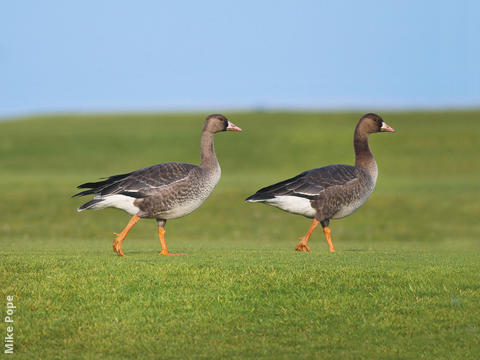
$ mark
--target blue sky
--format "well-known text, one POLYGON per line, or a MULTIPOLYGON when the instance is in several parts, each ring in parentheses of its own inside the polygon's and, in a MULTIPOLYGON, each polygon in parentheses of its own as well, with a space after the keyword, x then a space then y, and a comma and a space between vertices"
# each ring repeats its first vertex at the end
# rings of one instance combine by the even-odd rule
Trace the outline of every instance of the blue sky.
POLYGON ((432 108, 480 106, 480 21, 480 2, 475 0, 440 1, 382 1, 378 0, 348 1, 220 1, 215 0, 193 1, 44 1, 11 1, 0 4, 0 117, 41 112, 98 111, 216 110, 263 108, 326 109, 432 108))

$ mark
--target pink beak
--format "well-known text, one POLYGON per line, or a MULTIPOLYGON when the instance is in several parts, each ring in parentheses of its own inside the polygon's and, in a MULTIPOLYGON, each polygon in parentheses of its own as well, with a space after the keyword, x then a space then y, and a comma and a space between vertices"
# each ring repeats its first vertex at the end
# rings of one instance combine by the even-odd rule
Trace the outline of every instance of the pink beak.
POLYGON ((242 130, 242 129, 238 127, 234 124, 229 121, 228 120, 228 125, 226 129, 228 131, 234 131, 241 132, 242 130))
POLYGON ((388 123, 383 122, 380 130, 382 132, 395 132, 395 129, 394 129, 387 124, 388 123))

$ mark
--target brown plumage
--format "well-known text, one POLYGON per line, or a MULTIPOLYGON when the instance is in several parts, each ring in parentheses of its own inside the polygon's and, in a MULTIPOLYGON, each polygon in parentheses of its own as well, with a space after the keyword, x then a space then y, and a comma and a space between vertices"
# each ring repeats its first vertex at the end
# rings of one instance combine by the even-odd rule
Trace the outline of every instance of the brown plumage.
POLYGON ((374 189, 378 173, 377 165, 368 145, 368 138, 370 134, 378 132, 394 132, 394 129, 389 126, 376 114, 370 113, 363 116, 359 121, 355 129, 354 136, 355 166, 345 165, 331 165, 306 171, 294 177, 261 189, 245 200, 249 202, 263 202, 289 212, 302 215, 314 219, 309 230, 296 247, 296 251, 311 251, 308 242, 311 234, 317 225, 321 222, 330 251, 336 251, 331 240, 330 231, 328 227, 330 219, 342 218, 351 214, 359 208, 368 198, 374 189))
POLYGON ((230 122, 222 114, 214 114, 207 117, 202 131, 201 144, 201 161, 200 166, 175 162, 159 164, 124 174, 111 176, 105 180, 81 184, 78 188, 87 189, 73 196, 95 195, 93 199, 79 207, 78 211, 89 209, 97 210, 112 207, 121 209, 133 216, 127 226, 121 233, 116 235, 113 245, 114 250, 117 254, 125 256, 122 250, 122 243, 129 231, 140 218, 156 218, 162 250, 160 254, 165 255, 170 254, 166 245, 164 228, 167 220, 182 217, 197 209, 209 196, 220 179, 221 171, 215 152, 213 138, 214 134, 223 131, 240 131, 242 130, 230 122))

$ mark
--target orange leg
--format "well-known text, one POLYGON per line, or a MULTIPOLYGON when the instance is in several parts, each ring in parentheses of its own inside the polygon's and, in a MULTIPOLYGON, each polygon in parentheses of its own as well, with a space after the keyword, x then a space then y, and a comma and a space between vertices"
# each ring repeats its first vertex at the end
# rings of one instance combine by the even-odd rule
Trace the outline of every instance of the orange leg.
POLYGON ((331 238, 331 231, 326 225, 323 229, 325 237, 329 247, 330 252, 336 252, 336 250, 334 246, 333 245, 331 238))
POLYGON ((158 232, 162 250, 161 251, 159 254, 160 255, 168 255, 170 254, 168 249, 167 246, 165 238, 165 229, 161 227, 158 227, 158 232))
POLYGON ((306 235, 305 236, 300 238, 300 242, 298 243, 296 247, 296 251, 303 252, 307 251, 310 252, 311 250, 308 244, 309 239, 314 230, 319 223, 316 219, 314 219, 306 235))
POLYGON ((159 254, 160 255, 186 255, 184 254, 174 254, 170 253, 167 247, 166 241, 165 238, 165 232, 166 232, 164 228, 160 226, 158 226, 158 232, 162 250, 161 251, 159 254))
POLYGON ((123 253, 122 248, 122 244, 128 233, 131 229, 140 219, 138 216, 134 215, 121 233, 115 233, 113 234, 117 236, 116 237, 113 242, 113 249, 115 253, 124 257, 127 256, 123 253))

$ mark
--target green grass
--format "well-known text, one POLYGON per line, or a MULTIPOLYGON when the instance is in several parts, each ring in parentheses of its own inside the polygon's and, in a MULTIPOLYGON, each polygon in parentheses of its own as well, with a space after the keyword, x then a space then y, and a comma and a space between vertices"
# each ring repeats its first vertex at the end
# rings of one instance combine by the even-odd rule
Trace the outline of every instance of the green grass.
POLYGON ((4 310, 7 294, 15 297, 14 331, 16 359, 102 359, 479 359, 480 355, 480 174, 478 142, 480 135, 480 112, 453 112, 383 113, 384 119, 399 132, 373 135, 370 142, 380 168, 377 189, 364 206, 355 215, 330 223, 337 254, 330 254, 321 231, 315 231, 310 242, 313 253, 295 253, 296 240, 307 231, 311 221, 264 205, 243 203, 244 198, 263 186, 312 168, 332 163, 353 163, 352 132, 360 113, 234 113, 226 115, 245 132, 217 134, 215 142, 223 173, 219 186, 203 206, 191 215, 167 222, 167 240, 170 250, 188 253, 183 257, 158 257, 160 247, 153 219, 139 221, 122 246, 128 258, 114 256, 112 249, 113 232, 121 231, 130 217, 116 210, 76 213, 76 209, 84 199, 71 199, 80 183, 166 161, 199 162, 199 134, 204 115, 69 115, 29 118, 0 124, 0 186, 2 190, 0 230, 0 299, 4 310))

